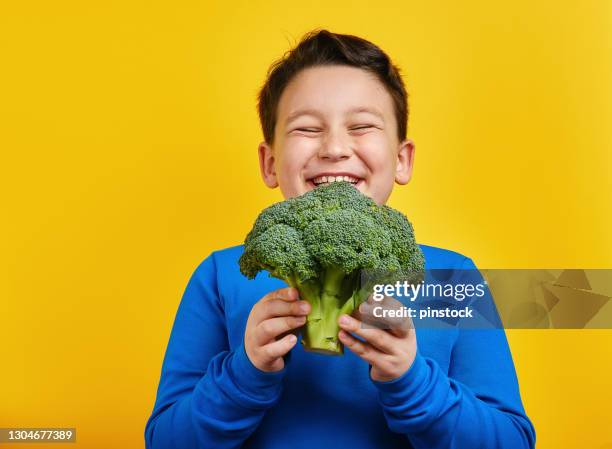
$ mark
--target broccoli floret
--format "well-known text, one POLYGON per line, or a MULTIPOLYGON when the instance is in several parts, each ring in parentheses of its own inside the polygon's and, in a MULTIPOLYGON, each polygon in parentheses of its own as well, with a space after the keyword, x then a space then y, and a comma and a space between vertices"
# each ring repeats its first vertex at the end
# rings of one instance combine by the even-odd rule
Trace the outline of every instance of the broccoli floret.
POLYGON ((244 251, 239 260, 241 272, 251 280, 262 270, 298 289, 302 298, 311 304, 311 311, 302 330, 302 343, 307 350, 330 354, 343 354, 343 344, 338 340, 339 327, 336 321, 341 314, 350 314, 369 296, 373 283, 409 277, 413 282, 424 270, 424 257, 414 238, 413 227, 403 214, 387 206, 380 206, 347 182, 334 182, 308 192, 301 196, 277 203, 262 211, 245 240, 244 251), (361 276, 362 272, 368 272, 368 276, 361 276))

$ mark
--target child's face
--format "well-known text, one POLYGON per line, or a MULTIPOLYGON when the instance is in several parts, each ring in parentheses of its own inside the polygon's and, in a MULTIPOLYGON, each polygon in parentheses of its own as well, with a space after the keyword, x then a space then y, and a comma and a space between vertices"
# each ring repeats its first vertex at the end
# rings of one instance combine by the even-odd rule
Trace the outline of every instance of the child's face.
POLYGON ((362 69, 340 65, 311 67, 298 73, 287 86, 283 92, 278 105, 274 146, 262 142, 259 147, 260 166, 264 182, 271 188, 279 186, 285 198, 299 196, 314 188, 328 177, 348 176, 348 180, 354 183, 359 190, 380 204, 384 204, 390 195, 394 183, 405 184, 410 180, 414 156, 414 144, 409 140, 400 142, 397 136, 397 127, 392 98, 382 83, 372 74, 362 69))

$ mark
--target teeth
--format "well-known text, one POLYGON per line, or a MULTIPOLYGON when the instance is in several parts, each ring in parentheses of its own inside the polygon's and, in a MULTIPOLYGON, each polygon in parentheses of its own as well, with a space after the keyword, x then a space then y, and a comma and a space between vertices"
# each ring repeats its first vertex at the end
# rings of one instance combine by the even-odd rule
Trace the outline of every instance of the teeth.
POLYGON ((318 176, 320 177, 313 178, 312 182, 316 185, 326 184, 334 182, 338 182, 343 181, 350 182, 354 184, 360 180, 349 176, 318 176))

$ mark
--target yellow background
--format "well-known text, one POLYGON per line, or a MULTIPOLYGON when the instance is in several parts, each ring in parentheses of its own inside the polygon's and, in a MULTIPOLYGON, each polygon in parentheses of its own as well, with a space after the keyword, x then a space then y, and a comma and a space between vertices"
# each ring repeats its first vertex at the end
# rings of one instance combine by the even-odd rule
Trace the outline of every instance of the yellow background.
MULTIPOLYGON (((414 223, 418 242, 452 249, 473 258, 479 267, 612 268, 611 206, 612 128, 612 3, 608 1, 355 1, 325 1, 313 2, 123 2, 7 2, 0 15, 0 187, 1 191, 0 284, 0 426, 75 426, 81 448, 144 448, 144 426, 152 408, 166 344, 183 288, 196 265, 213 250, 240 243, 260 209, 281 197, 268 189, 260 182, 255 149, 261 138, 254 98, 270 63, 314 26, 362 36, 382 46, 402 68, 410 95, 409 135, 416 143, 415 175, 409 186, 396 189, 389 204, 404 211, 414 223)), ((508 331, 526 410, 535 423, 539 448, 612 447, 610 422, 612 350, 612 331, 565 331, 508 331)))

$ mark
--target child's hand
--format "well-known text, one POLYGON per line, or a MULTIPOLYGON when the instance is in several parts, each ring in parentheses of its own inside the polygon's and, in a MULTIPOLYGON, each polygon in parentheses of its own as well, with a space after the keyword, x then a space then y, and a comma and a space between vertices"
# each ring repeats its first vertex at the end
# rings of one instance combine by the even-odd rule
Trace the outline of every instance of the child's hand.
POLYGON ((375 318, 372 312, 374 307, 381 306, 385 310, 396 309, 402 305, 399 301, 386 296, 382 302, 375 302, 370 299, 361 305, 355 313, 356 317, 345 315, 339 317, 340 330, 339 337, 343 344, 372 366, 370 373, 371 378, 376 381, 391 381, 403 375, 411 366, 416 355, 417 347, 416 335, 411 318, 375 318), (354 333, 365 340, 365 343, 353 337, 350 333, 354 333))
POLYGON ((250 313, 245 330, 245 350, 251 362, 260 370, 269 372, 282 370, 284 366, 283 356, 293 348, 297 341, 297 336, 291 333, 277 340, 277 337, 286 332, 304 325, 306 321, 306 316, 310 311, 310 304, 305 301, 298 301, 299 296, 297 290, 293 288, 284 288, 270 292, 255 304, 250 313))

